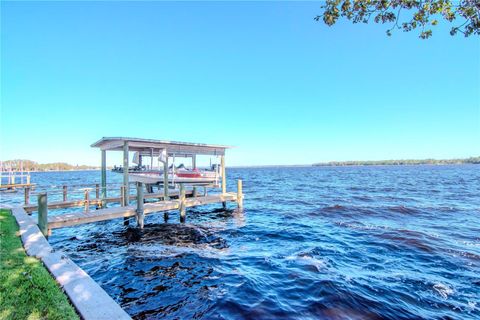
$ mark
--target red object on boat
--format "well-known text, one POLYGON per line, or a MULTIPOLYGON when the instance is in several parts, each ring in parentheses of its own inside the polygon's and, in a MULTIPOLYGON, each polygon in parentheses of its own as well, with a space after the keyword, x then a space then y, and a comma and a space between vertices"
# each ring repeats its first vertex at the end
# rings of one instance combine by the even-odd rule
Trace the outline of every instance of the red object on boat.
POLYGON ((177 177, 192 178, 201 178, 202 176, 201 172, 197 170, 191 171, 181 170, 183 171, 177 171, 176 174, 177 177))

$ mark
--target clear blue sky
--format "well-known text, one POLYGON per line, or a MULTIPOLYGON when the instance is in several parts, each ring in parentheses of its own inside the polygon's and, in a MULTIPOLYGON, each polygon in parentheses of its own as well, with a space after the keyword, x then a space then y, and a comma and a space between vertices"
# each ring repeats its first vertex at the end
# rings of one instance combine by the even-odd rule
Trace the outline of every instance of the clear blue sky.
MULTIPOLYGON (((89 145, 103 136, 126 136, 236 145, 227 157, 227 165, 279 164, 306 164, 319 161, 411 158, 450 158, 480 155, 480 37, 451 37, 448 33, 450 26, 441 21, 430 40, 422 41, 413 33, 395 32, 391 38, 385 35, 386 26, 342 23, 330 28, 312 20, 319 11, 319 3, 263 2, 171 2, 2 2, 1 26, 1 159, 27 158, 41 162, 65 161, 74 164, 99 164, 99 152, 89 145)), ((109 158, 111 165, 119 158, 109 158)))

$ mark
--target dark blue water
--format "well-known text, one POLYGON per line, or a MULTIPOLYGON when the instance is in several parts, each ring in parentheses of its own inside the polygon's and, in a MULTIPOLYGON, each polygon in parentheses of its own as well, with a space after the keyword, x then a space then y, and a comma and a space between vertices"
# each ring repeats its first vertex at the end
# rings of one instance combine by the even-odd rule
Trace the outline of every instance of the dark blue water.
MULTIPOLYGON (((50 240, 54 247, 65 252, 97 281, 133 318, 144 319, 418 319, 480 319, 480 166, 459 166, 314 167, 302 168, 248 168, 227 170, 229 189, 235 190, 235 179, 244 180, 245 208, 243 213, 232 210, 224 211, 217 205, 187 210, 187 224, 179 224, 177 212, 172 212, 168 224, 163 223, 163 214, 147 216, 145 229, 141 233, 132 226, 125 228, 120 220, 55 230, 50 240)), ((33 179, 36 183, 51 184, 99 182, 99 172, 37 173, 33 179)), ((13 200, 9 197, 1 197, 4 202, 13 200)))

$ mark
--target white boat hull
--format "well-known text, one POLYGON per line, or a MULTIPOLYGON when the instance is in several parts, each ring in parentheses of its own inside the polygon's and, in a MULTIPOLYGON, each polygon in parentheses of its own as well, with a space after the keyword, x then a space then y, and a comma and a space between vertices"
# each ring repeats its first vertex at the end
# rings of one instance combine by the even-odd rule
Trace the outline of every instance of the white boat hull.
MULTIPOLYGON (((217 177, 179 177, 170 173, 168 176, 168 182, 172 184, 177 183, 204 185, 208 184, 217 183, 219 178, 217 177)), ((137 172, 135 173, 129 173, 129 180, 133 182, 139 182, 147 184, 163 184, 164 180, 163 172, 155 173, 145 173, 137 172)))

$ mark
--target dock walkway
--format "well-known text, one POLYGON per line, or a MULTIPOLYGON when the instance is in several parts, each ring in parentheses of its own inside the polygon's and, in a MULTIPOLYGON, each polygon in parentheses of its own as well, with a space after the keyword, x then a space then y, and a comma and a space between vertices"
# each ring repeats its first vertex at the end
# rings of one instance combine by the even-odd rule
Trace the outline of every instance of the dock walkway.
MULTIPOLYGON (((127 206, 125 207, 115 207, 97 210, 85 213, 81 212, 51 216, 48 217, 48 230, 65 227, 94 222, 109 220, 119 218, 125 218, 137 216, 137 206, 127 206)), ((237 193, 218 194, 188 198, 185 199, 185 206, 190 207, 215 203, 226 202, 233 202, 237 201, 237 193)), ((162 201, 151 203, 145 203, 143 207, 143 212, 145 215, 153 213, 180 209, 181 203, 180 199, 162 201)))

